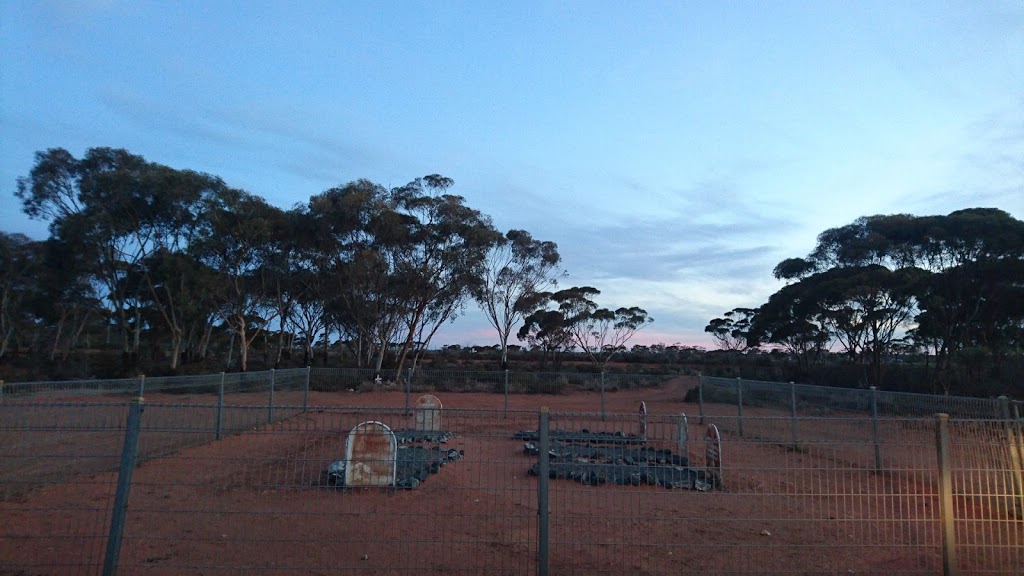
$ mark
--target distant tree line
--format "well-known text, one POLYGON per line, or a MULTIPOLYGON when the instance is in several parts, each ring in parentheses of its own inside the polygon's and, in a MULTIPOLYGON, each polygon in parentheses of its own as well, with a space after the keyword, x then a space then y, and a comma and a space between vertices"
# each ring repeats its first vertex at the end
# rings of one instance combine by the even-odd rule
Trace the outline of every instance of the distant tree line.
POLYGON ((606 362, 651 318, 640 308, 603 309, 592 301, 599 291, 588 286, 553 292, 562 272, 556 243, 536 240, 526 230, 497 231, 489 217, 467 205, 463 197, 449 193, 454 181, 436 173, 390 189, 364 179, 326 190, 288 209, 276 208, 257 195, 231 187, 214 175, 152 163, 123 149, 90 148, 81 159, 60 148, 37 153, 31 173, 17 180, 16 196, 27 216, 49 222, 49 238, 37 242, 20 234, 0 233, 0 364, 19 357, 55 364, 101 345, 118 347, 122 374, 137 372, 140 355, 166 359, 167 371, 174 373, 182 363, 206 361, 217 350, 228 366, 248 370, 250 350, 258 339, 274 353, 267 364, 277 366, 285 355, 300 353, 305 365, 322 360, 341 343, 353 365, 378 369, 414 367, 441 326, 460 315, 469 301, 478 303, 498 333, 502 367, 507 363, 508 342, 515 325, 526 322, 518 337, 541 347, 555 330, 560 351, 578 346, 597 363, 606 362), (559 316, 559 325, 538 336, 537 314, 559 316))
POLYGON ((706 329, 724 349, 742 352, 765 348, 786 351, 805 374, 824 361, 840 359, 863 369, 862 385, 882 386, 886 365, 910 361, 920 363, 929 385, 934 391, 968 393, 979 390, 986 379, 998 378, 1008 365, 1019 365, 1024 347, 1024 223, 999 209, 978 208, 955 211, 945 216, 879 215, 859 218, 851 224, 821 232, 815 248, 806 257, 785 259, 774 268, 774 276, 787 283, 758 308, 736 308, 709 322, 706 329))

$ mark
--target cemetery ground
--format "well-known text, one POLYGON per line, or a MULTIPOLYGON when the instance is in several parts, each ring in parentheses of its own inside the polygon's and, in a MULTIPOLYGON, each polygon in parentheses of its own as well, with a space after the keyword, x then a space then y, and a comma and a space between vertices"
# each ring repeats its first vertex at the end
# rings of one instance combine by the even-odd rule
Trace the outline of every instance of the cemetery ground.
MULTIPOLYGON (((513 436, 516 431, 537 429, 539 408, 546 405, 554 415, 551 428, 583 427, 636 434, 638 405, 644 401, 651 415, 648 432, 652 447, 676 450, 678 414, 687 413, 690 467, 704 465, 704 425, 698 424, 698 406, 681 401, 697 379, 681 376, 658 387, 606 393, 607 419, 601 420, 599 392, 508 396, 483 393, 435 393, 444 403, 442 428, 453 435, 439 447, 461 453, 414 489, 338 488, 325 481, 328 466, 344 456, 347 432, 360 421, 379 420, 394 429, 412 428, 404 391, 309 393, 309 409, 270 424, 261 423, 267 409, 263 395, 232 395, 230 416, 246 422, 246 430, 215 440, 194 425, 195 407, 217 401, 207 395, 146 395, 138 464, 134 473, 120 561, 121 574, 418 574, 536 573, 538 478, 527 473, 536 461, 513 436)), ((815 442, 796 447, 757 439, 757 426, 789 427, 789 419, 757 421, 757 417, 785 417, 785 411, 751 408, 745 439, 722 427, 722 489, 704 491, 607 484, 588 486, 564 479, 550 480, 550 563, 553 574, 717 573, 844 574, 928 573, 942 567, 933 428, 927 423, 886 423, 888 461, 907 460, 877 473, 870 460, 871 445, 862 442, 864 421, 801 420, 801 435, 815 442)), ((80 566, 59 566, 89 550, 102 561, 117 473, 108 471, 119 459, 123 432, 95 430, 90 434, 40 430, 26 450, 56 449, 65 459, 45 458, 24 471, 24 459, 0 458, 0 481, 13 474, 30 479, 20 491, 5 483, 0 514, 12 537, 0 538, 0 557, 13 566, 37 564, 41 556, 52 560, 47 569, 12 571, 16 575, 81 573, 80 566), (52 538, 18 538, 44 533, 52 538)), ((1010 547, 1024 545, 1020 528, 1007 530, 996 509, 965 517, 996 520, 963 523, 963 529, 991 532, 978 537, 1010 547)), ((82 403, 108 404, 109 398, 61 398, 69 404, 52 420, 70 422, 82 403)), ((735 406, 707 405, 708 423, 736 421, 735 406)), ((302 406, 302 392, 282 392, 275 402, 302 406)), ((963 501, 963 508, 996 506, 986 501, 963 501)), ((109 403, 111 419, 123 418, 123 408, 109 403)))

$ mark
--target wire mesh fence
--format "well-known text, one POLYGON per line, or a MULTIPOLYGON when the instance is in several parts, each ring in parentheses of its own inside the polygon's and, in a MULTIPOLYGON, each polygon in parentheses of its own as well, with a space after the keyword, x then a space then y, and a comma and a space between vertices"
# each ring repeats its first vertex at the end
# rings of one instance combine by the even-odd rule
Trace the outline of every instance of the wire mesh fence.
MULTIPOLYGON (((860 418, 874 415, 882 417, 928 417, 937 413, 946 413, 955 418, 979 419, 1004 417, 1003 401, 999 399, 932 395, 863 389, 857 389, 750 380, 738 378, 724 378, 699 376, 700 404, 727 404, 740 408, 761 408, 798 416, 826 416, 830 418, 860 418)), ((1019 411, 1021 402, 1010 402, 1010 409, 1019 411)))
POLYGON ((643 403, 632 413, 443 408, 437 397, 423 394, 410 406, 336 406, 301 404, 307 385, 301 371, 256 383, 224 377, 223 387, 254 396, 251 402, 4 402, 0 411, 0 574, 680 574, 884 573, 889 574, 1017 574, 1024 563, 1024 501, 1020 462, 1024 422, 1017 419, 921 418, 757 413, 770 407, 751 407, 738 422, 734 406, 705 404, 705 414, 660 413, 643 403))
POLYGON ((227 395, 270 392, 272 382, 276 390, 304 390, 326 392, 388 390, 503 393, 559 393, 583 390, 612 391, 658 386, 673 375, 661 375, 572 372, 534 372, 406 369, 399 372, 393 369, 303 368, 250 372, 158 377, 139 376, 135 378, 3 383, 0 387, 0 399, 75 397, 98 395, 142 395, 146 393, 162 393, 184 395, 216 394, 221 385, 227 395))

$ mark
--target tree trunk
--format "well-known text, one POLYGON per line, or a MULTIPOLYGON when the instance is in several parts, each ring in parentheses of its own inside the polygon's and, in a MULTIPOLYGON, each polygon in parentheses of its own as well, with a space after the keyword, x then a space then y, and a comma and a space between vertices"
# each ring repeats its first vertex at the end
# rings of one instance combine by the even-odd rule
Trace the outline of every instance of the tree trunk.
POLYGON ((235 333, 232 329, 230 336, 229 342, 229 346, 226 359, 225 367, 226 371, 231 369, 232 357, 233 350, 235 337, 235 333))
POLYGON ((327 366, 329 353, 329 331, 325 325, 325 332, 323 340, 323 358, 322 360, 324 368, 327 366))
POLYGON ((379 374, 382 368, 384 358, 386 353, 387 347, 386 345, 378 347, 379 349, 376 360, 375 365, 375 372, 379 374))
MULTIPOLYGON (((13 328, 7 328, 4 332, 3 337, 1 342, 0 340, 0 359, 4 358, 8 348, 11 336, 13 332, 13 328)), ((14 355, 16 356, 16 352, 14 355)))
POLYGON ((199 359, 204 360, 207 358, 209 344, 212 337, 213 324, 212 321, 208 321, 205 326, 203 335, 200 342, 198 354, 199 359))
POLYGON ((51 362, 55 360, 57 352, 59 348, 59 342, 62 335, 63 327, 66 317, 66 313, 62 310, 58 323, 54 340, 49 359, 51 362))
POLYGON ((136 307, 135 324, 133 329, 132 348, 132 352, 137 355, 140 347, 141 321, 141 314, 142 310, 141 307, 136 307))
POLYGON ((240 363, 239 367, 241 372, 247 372, 248 364, 248 360, 249 342, 246 336, 246 328, 245 321, 243 318, 240 324, 238 333, 239 339, 239 357, 240 363))
POLYGON ((240 359, 240 372, 247 372, 248 352, 248 346, 244 342, 245 339, 243 335, 240 339, 240 349, 239 353, 240 359))
POLYGON ((82 320, 78 325, 66 347, 63 356, 63 361, 67 361, 72 351, 76 346, 78 341, 88 322, 90 314, 87 310, 82 320))
POLYGON ((277 350, 276 355, 274 362, 274 367, 275 369, 279 368, 281 362, 286 340, 285 335, 284 324, 282 321, 281 328, 279 334, 277 350))
POLYGON ((181 330, 177 328, 174 328, 172 334, 172 348, 170 366, 170 370, 174 373, 177 369, 179 360, 184 336, 181 330))

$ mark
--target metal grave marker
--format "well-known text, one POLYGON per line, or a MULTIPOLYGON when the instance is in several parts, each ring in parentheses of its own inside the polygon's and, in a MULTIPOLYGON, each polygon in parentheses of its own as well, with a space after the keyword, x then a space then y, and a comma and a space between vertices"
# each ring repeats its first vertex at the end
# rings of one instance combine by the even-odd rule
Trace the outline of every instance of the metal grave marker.
POLYGON ((688 438, 688 420, 685 413, 680 413, 677 430, 678 444, 678 454, 681 456, 688 456, 687 444, 688 438))
POLYGON ((396 484, 397 442, 394 434, 387 425, 376 421, 366 421, 355 426, 350 432, 346 442, 345 486, 390 486, 396 484))
POLYGON ((642 439, 646 440, 647 436, 648 414, 646 404, 643 400, 640 404, 639 415, 639 435, 642 439))
POLYGON ((706 466, 708 473, 716 479, 716 483, 720 484, 722 479, 721 448, 721 438, 719 430, 715 424, 710 424, 707 428, 705 439, 705 448, 706 466))
POLYGON ((427 394, 418 398, 416 402, 416 409, 414 419, 414 429, 418 431, 430 431, 434 432, 442 430, 441 410, 443 406, 439 399, 432 395, 427 394))

